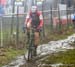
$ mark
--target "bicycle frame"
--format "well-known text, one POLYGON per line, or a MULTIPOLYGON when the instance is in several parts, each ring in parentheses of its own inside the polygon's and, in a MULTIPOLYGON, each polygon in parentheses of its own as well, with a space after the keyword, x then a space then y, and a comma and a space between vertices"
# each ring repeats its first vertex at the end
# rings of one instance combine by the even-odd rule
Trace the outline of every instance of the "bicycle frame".
POLYGON ((28 56, 28 61, 34 57, 34 50, 35 52, 34 48, 35 50, 34 45, 34 40, 35 34, 34 35, 35 31, 35 30, 36 29, 32 28, 30 30, 30 36, 29 43, 28 56))

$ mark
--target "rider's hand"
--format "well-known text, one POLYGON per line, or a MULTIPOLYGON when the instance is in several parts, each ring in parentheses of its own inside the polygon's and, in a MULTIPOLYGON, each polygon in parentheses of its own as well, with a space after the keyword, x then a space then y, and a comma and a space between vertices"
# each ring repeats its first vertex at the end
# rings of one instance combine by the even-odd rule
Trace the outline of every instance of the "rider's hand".
POLYGON ((39 31, 42 31, 42 27, 37 27, 38 32, 39 31))

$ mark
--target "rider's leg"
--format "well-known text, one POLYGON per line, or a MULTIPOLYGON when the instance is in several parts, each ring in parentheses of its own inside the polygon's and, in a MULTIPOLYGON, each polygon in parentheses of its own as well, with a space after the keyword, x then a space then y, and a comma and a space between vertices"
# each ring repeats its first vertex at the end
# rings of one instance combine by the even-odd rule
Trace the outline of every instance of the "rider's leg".
POLYGON ((29 43, 30 35, 30 29, 27 29, 27 45, 29 43))
POLYGON ((37 53, 37 47, 39 44, 40 37, 39 36, 39 32, 35 32, 35 37, 34 41, 35 51, 35 56, 37 53))
POLYGON ((38 46, 39 44, 39 40, 40 36, 39 38, 39 32, 35 32, 35 46, 38 46))

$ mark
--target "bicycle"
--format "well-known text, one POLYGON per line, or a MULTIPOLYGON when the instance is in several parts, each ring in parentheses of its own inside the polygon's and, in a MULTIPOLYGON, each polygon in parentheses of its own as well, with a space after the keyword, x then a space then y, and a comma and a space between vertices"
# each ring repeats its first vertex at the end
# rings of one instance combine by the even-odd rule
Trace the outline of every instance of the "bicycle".
POLYGON ((30 29, 30 35, 28 48, 28 59, 26 60, 30 61, 33 57, 37 56, 35 54, 36 50, 35 49, 34 40, 35 34, 34 34, 36 29, 32 27, 30 29))

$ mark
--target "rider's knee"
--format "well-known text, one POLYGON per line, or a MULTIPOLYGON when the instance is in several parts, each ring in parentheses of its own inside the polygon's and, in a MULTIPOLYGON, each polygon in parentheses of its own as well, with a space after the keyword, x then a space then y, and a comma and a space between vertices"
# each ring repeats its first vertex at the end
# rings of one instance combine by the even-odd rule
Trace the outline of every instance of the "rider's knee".
POLYGON ((39 32, 35 32, 35 37, 38 38, 39 38, 39 32))

